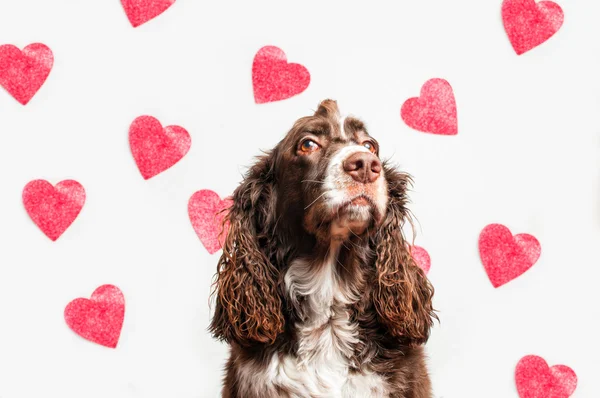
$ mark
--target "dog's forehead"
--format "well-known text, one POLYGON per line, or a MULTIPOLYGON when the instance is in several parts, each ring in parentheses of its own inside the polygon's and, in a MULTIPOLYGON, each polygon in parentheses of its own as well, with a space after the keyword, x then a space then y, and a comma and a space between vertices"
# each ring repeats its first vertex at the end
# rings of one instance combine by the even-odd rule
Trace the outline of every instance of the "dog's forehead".
POLYGON ((350 141, 348 140, 359 141, 368 135, 368 134, 364 125, 361 120, 353 116, 348 116, 342 115, 337 123, 333 133, 335 138, 338 138, 343 141, 350 141))
POLYGON ((324 100, 319 106, 313 115, 300 118, 294 124, 292 128, 282 140, 279 145, 286 148, 292 148, 299 140, 308 135, 314 135, 320 138, 330 147, 334 144, 341 144, 346 145, 359 144, 369 138, 373 138, 370 135, 361 119, 351 115, 345 115, 340 112, 336 102, 331 100, 324 100))
POLYGON ((368 136, 364 123, 359 119, 353 116, 342 113, 336 101, 330 100, 323 100, 315 113, 316 117, 326 119, 331 127, 328 129, 327 134, 331 140, 343 142, 354 141, 360 140, 364 136, 368 136))

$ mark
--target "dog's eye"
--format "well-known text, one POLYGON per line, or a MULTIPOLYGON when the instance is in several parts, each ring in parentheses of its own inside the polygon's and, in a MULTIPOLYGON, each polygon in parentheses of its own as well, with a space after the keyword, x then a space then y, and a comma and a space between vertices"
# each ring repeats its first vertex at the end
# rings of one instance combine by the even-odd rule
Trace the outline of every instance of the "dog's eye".
POLYGON ((375 153, 377 152, 376 147, 372 142, 368 141, 367 141, 362 144, 362 145, 367 148, 370 152, 375 153))
POLYGON ((306 154, 311 153, 319 149, 319 146, 315 141, 308 139, 306 140, 305 140, 301 143, 300 148, 301 152, 306 154))

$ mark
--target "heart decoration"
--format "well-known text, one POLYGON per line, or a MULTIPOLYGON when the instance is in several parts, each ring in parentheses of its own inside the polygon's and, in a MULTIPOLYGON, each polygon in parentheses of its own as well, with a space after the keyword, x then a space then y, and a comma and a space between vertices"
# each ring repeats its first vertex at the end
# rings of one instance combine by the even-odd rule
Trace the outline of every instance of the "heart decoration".
POLYGON ((521 275, 534 265, 540 256, 541 252, 541 247, 538 241, 534 236, 527 234, 520 234, 513 236, 508 228, 500 224, 490 224, 483 229, 479 238, 479 246, 480 256, 491 283, 496 288, 505 284, 521 275))
POLYGON ((84 206, 86 198, 85 190, 81 184, 73 180, 67 180, 60 182, 54 186, 47 181, 43 180, 35 180, 30 182, 24 187, 22 196, 23 203, 27 212, 33 221, 41 230, 41 231, 53 241, 56 241, 75 220, 84 206))
POLYGON ((122 5, 129 20, 133 27, 137 27, 160 15, 174 4, 176 0, 121 0, 122 5))
POLYGON ((549 367, 546 361, 540 357, 532 355, 523 357, 516 366, 515 376, 518 393, 520 398, 568 398, 573 394, 577 386, 577 377, 575 372, 567 366, 561 365, 557 365, 549 367))
POLYGON ((64 313, 64 317, 67 324, 74 332, 85 339, 104 346, 112 348, 116 348, 120 337, 125 311, 125 299, 120 289, 112 285, 104 285, 97 288, 92 294, 91 299, 79 298, 72 301, 66 306, 64 313))
POLYGON ((310 82, 310 74, 306 68, 302 65, 294 63, 288 63, 285 53, 277 47, 273 46, 265 46, 258 51, 254 58, 252 69, 252 77, 255 101, 258 104, 283 100, 301 93, 307 88, 310 82))
POLYGON ((562 8, 557 4, 551 1, 543 1, 537 2, 534 0, 504 0, 502 7, 502 17, 504 26, 509 39, 516 53, 520 55, 538 46, 546 41, 556 33, 561 27, 564 21, 564 14, 562 8))
POLYGON ((413 258, 419 267, 424 271, 426 275, 429 273, 431 265, 431 261, 430 257, 428 253, 424 248, 417 246, 411 246, 411 253, 413 258))
POLYGON ((213 254, 222 248, 228 229, 229 225, 225 224, 222 235, 222 223, 226 214, 225 210, 231 207, 233 203, 230 198, 221 199, 215 192, 208 190, 200 190, 192 195, 188 203, 188 212, 190 220, 195 231, 204 246, 210 254, 213 254))
POLYGON ((410 98, 404 102, 401 108, 401 117, 408 126, 418 131, 440 135, 455 135, 458 133, 457 120, 457 111, 455 99, 452 87, 445 79, 435 78, 427 81, 423 86, 419 97, 410 98))
POLYGON ((53 66, 54 59, 52 51, 46 45, 39 43, 34 43, 25 47, 22 51, 14 45, 7 44, 0 46, 0 84, 21 104, 26 105, 44 84, 53 66))
POLYGON ((142 116, 135 119, 130 127, 129 134, 130 147, 135 161, 144 179, 148 179, 166 170, 174 165, 187 154, 191 146, 191 138, 188 132, 184 128, 177 126, 168 126, 163 128, 160 122, 155 118, 151 116, 142 116))

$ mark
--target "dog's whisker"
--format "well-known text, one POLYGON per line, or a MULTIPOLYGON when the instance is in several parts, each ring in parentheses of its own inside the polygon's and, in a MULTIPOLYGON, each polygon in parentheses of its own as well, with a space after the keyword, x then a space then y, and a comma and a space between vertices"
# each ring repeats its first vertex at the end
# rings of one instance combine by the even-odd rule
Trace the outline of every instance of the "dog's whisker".
POLYGON ((307 206, 303 209, 306 210, 315 203, 323 196, 328 193, 326 192, 324 192, 320 195, 312 202, 307 206))

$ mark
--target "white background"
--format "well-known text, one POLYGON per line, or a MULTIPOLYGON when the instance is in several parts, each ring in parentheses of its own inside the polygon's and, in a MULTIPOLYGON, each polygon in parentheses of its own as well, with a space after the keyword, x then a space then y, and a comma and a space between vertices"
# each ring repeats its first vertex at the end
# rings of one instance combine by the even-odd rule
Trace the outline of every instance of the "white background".
POLYGON ((136 29, 131 27, 118 0, 0 0, 0 42, 20 46, 42 41, 53 50, 56 62, 47 82, 26 107, 0 89, 0 398, 218 397, 226 348, 207 335, 209 288, 219 254, 209 255, 193 231, 187 215, 187 199, 198 189, 212 189, 224 197, 232 192, 259 150, 273 147, 297 118, 311 113, 322 98, 336 98, 344 112, 362 117, 382 146, 382 152, 416 177, 412 208, 421 226, 417 240, 432 256, 431 278, 437 290, 435 300, 442 322, 435 329, 427 348, 436 398, 517 398, 513 373, 519 358, 531 353, 573 368, 580 379, 574 397, 600 397, 599 365, 600 165, 600 2, 588 0, 562 0, 566 22, 555 38, 519 58, 511 47, 501 24, 501 0, 458 0, 398 1, 359 7, 344 1, 286 3, 249 1, 235 5, 217 1, 179 0, 162 16, 136 29), (493 289, 478 258, 477 241, 480 230, 491 222, 504 223, 515 233, 533 233, 542 245, 542 257, 529 272, 499 289, 493 289), (189 154, 172 169, 144 182, 130 154, 127 137, 128 125, 141 114, 152 114, 164 124, 179 124, 190 132, 193 142, 189 154), (115 350, 84 341, 68 329, 63 319, 64 306, 75 297, 87 297, 104 282, 120 286, 127 300, 126 316, 119 344, 115 350), (30 221, 21 202, 21 192, 26 183, 39 177, 55 183, 72 177, 85 186, 88 201, 77 220, 55 244, 30 221), (311 71, 312 83, 302 95, 281 102, 255 105, 252 92, 251 65, 254 54, 263 45, 279 45, 293 62, 301 62, 311 71), (418 95, 421 85, 431 77, 445 78, 453 85, 458 105, 459 135, 450 138, 412 131, 399 116, 403 100, 418 95))

